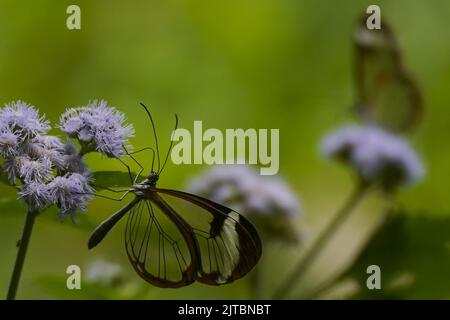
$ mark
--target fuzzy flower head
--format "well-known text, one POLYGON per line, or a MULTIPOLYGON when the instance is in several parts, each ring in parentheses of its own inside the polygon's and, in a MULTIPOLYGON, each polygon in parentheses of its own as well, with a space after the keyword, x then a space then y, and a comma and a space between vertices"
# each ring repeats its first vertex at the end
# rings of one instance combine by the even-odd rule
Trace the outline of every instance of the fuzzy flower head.
POLYGON ((374 126, 358 127, 349 126, 340 129, 326 137, 323 141, 322 146, 322 151, 326 156, 340 160, 351 165, 363 179, 369 182, 378 184, 386 190, 390 190, 399 185, 409 185, 421 179, 425 173, 421 162, 416 154, 405 139, 394 135, 374 126))
MULTIPOLYGON (((87 202, 92 198, 93 190, 89 184, 91 175, 89 170, 83 161, 83 153, 77 151, 72 144, 63 143, 58 137, 46 135, 50 127, 44 117, 40 117, 37 110, 33 107, 21 101, 16 101, 0 109, 0 155, 3 159, 3 169, 10 183, 15 185, 18 179, 19 198, 25 201, 30 209, 40 211, 55 203, 60 209, 60 216, 72 215, 78 210, 85 210, 87 202)), ((108 120, 121 124, 119 115, 114 111, 106 112, 106 104, 103 102, 90 108, 91 123, 99 122, 104 115, 103 124, 96 127, 95 138, 100 135, 99 131, 104 132, 117 132, 114 128, 114 124, 109 124, 108 120)), ((96 144, 94 137, 90 140, 83 137, 87 144, 96 144)), ((111 144, 114 150, 114 144, 110 141, 103 140, 107 145, 111 144)), ((106 136, 111 137, 111 133, 106 136)), ((122 133, 127 130, 123 129, 122 133)))
POLYGON ((21 190, 19 193, 19 198, 23 199, 32 210, 40 211, 52 204, 53 204, 53 200, 49 192, 48 186, 44 183, 35 182, 31 182, 21 186, 21 190))
POLYGON ((41 158, 34 160, 26 156, 22 156, 20 159, 18 175, 24 183, 38 182, 39 183, 48 182, 53 177, 52 172, 52 165, 51 161, 47 158, 41 158))
POLYGON ((128 144, 128 139, 134 135, 133 126, 125 124, 125 116, 115 108, 107 106, 106 100, 101 102, 94 101, 87 106, 68 109, 61 117, 59 127, 69 136, 78 140, 82 147, 84 153, 90 152, 95 150, 110 157, 118 157, 123 154, 123 147, 128 144))
POLYGON ((11 128, 5 127, 0 133, 0 156, 5 157, 10 157, 16 155, 17 151, 19 147, 19 137, 13 133, 10 129, 11 128))
POLYGON ((91 179, 92 175, 90 170, 84 161, 82 155, 81 157, 75 146, 70 140, 64 146, 64 162, 67 172, 79 173, 84 176, 88 179, 91 179))
POLYGON ((63 176, 55 177, 48 185, 49 194, 53 202, 57 204, 60 209, 60 214, 62 218, 70 214, 73 218, 76 211, 86 211, 87 202, 91 200, 94 190, 90 187, 88 179, 83 175, 76 173, 68 173, 63 176))
POLYGON ((3 169, 6 175, 6 176, 11 184, 14 185, 16 184, 16 179, 19 175, 21 163, 23 158, 27 157, 25 156, 19 156, 15 157, 12 157, 6 158, 3 164, 3 169))
POLYGON ((280 179, 267 176, 262 176, 248 166, 241 165, 237 166, 219 166, 211 170, 205 174, 191 181, 189 188, 190 192, 203 196, 216 202, 225 205, 246 216, 255 223, 259 231, 263 232, 268 238, 275 238, 292 242, 297 242, 299 239, 299 234, 293 227, 293 221, 300 215, 301 211, 299 200, 288 186, 280 179))
POLYGON ((23 183, 27 183, 36 182, 41 183, 46 182, 52 179, 52 165, 50 160, 46 158, 33 159, 25 154, 14 157, 8 158, 4 161, 3 168, 9 180, 12 184, 16 184, 16 178, 20 178, 23 183))
POLYGON ((37 159, 44 158, 49 159, 53 165, 57 168, 62 170, 66 168, 66 164, 65 145, 59 138, 55 136, 43 135, 38 135, 24 146, 24 150, 29 156, 37 159))
POLYGON ((12 184, 16 184, 16 179, 19 178, 23 183, 36 182, 47 182, 53 178, 53 168, 64 170, 66 166, 66 158, 64 144, 60 141, 58 137, 50 136, 43 136, 39 135, 25 143, 16 150, 16 154, 5 157, 3 168, 9 180, 12 184))
POLYGON ((21 101, 18 101, 6 104, 4 108, 0 109, 0 135, 5 134, 10 135, 8 142, 9 141, 13 141, 11 134, 15 136, 16 143, 20 143, 33 138, 40 134, 45 134, 50 128, 49 123, 44 116, 40 117, 38 111, 33 106, 21 101))

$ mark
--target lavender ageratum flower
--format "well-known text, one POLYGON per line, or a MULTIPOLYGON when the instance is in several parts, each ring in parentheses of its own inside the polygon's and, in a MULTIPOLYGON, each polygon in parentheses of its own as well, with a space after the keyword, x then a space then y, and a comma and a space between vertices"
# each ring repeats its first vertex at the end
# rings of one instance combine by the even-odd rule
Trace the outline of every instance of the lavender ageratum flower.
POLYGON ((19 147, 19 140, 18 136, 13 133, 8 127, 5 127, 0 133, 0 156, 5 157, 9 157, 13 156, 18 153, 17 152, 19 147))
POLYGON ((20 178, 24 183, 37 182, 41 183, 48 181, 53 178, 52 171, 52 165, 50 160, 46 158, 42 158, 35 160, 24 154, 19 156, 7 158, 4 162, 3 167, 8 179, 12 184, 16 184, 16 178, 20 178))
POLYGON ((61 170, 66 169, 65 146, 57 136, 38 135, 33 139, 26 143, 23 148, 25 153, 31 157, 35 159, 45 158, 49 159, 54 166, 61 170))
POLYGON ((87 202, 91 200, 94 191, 92 187, 90 187, 88 179, 82 175, 77 173, 68 173, 62 176, 55 177, 48 185, 50 196, 53 202, 57 204, 60 209, 60 215, 63 217, 69 215, 74 216, 75 211, 85 211, 86 209, 87 202))
POLYGON ((91 172, 85 163, 82 155, 80 155, 73 143, 69 140, 64 146, 64 161, 66 168, 68 172, 78 173, 89 179, 91 178, 91 172))
POLYGON ((7 179, 11 185, 15 186, 16 184, 16 179, 19 173, 20 165, 20 158, 18 157, 10 157, 4 159, 2 166, 3 171, 7 179))
POLYGON ((53 200, 50 194, 48 186, 44 183, 34 182, 30 182, 32 183, 27 183, 21 186, 21 190, 19 193, 19 197, 23 199, 28 205, 32 210, 40 211, 53 203, 53 200))
POLYGON ((348 161, 352 158, 352 153, 356 146, 362 143, 361 139, 363 138, 362 132, 363 132, 362 128, 350 126, 348 126, 340 129, 333 133, 326 136, 321 145, 321 149, 322 153, 329 157, 337 158, 343 161, 348 161))
POLYGON ((21 161, 24 159, 29 157, 25 155, 23 156, 19 156, 6 158, 3 164, 3 169, 10 183, 14 185, 16 184, 16 179, 20 174, 21 161))
POLYGON ((325 138, 322 144, 322 150, 325 155, 342 160, 354 167, 362 178, 370 182, 379 183, 384 189, 391 189, 398 185, 409 185, 421 179, 425 173, 421 162, 406 140, 373 126, 361 127, 352 127, 348 126, 340 129, 325 138))
POLYGON ((27 156, 22 156, 20 159, 18 174, 18 178, 19 177, 26 183, 36 182, 41 183, 49 181, 53 177, 52 172, 52 165, 51 161, 47 158, 40 158, 36 160, 32 159, 27 156))
POLYGON ((299 240, 299 234, 293 227, 293 220, 299 216, 301 211, 299 200, 292 191, 281 179, 267 176, 261 176, 256 172, 247 166, 220 166, 211 170, 205 174, 191 181, 188 189, 192 192, 227 206, 248 217, 251 221, 255 223, 259 231, 263 232, 267 238, 274 238, 296 242, 299 240))
POLYGON ((134 135, 133 126, 124 124, 126 120, 124 115, 115 108, 107 106, 106 100, 101 102, 94 101, 87 106, 68 109, 61 117, 59 126, 61 130, 71 137, 78 139, 82 147, 83 153, 91 152, 96 150, 110 157, 117 157, 123 154, 123 146, 128 145, 128 139, 134 135))
POLYGON ((0 109, 0 133, 9 132, 15 135, 17 139, 17 141, 22 142, 35 137, 40 134, 45 134, 50 129, 49 122, 45 120, 44 116, 40 117, 37 110, 33 106, 21 101, 17 101, 9 104, 6 104, 4 108, 0 109))

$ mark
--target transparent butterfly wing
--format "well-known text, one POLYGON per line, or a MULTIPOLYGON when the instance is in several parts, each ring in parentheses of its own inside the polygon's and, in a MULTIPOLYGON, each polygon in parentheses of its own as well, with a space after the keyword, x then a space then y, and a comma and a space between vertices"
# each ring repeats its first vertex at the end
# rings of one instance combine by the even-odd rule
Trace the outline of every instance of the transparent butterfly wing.
POLYGON ((143 279, 152 284, 159 287, 170 287, 174 288, 188 285, 194 281, 194 268, 191 257, 190 251, 178 227, 160 210, 148 200, 142 199, 139 203, 132 208, 128 216, 125 232, 125 245, 127 254, 130 261, 135 270, 143 279))
POLYGON ((370 109, 370 111, 374 121, 381 124, 386 128, 396 132, 402 132, 415 127, 419 123, 422 113, 422 101, 421 96, 417 87, 413 80, 405 74, 401 73, 394 78, 384 84, 383 88, 375 98, 374 101, 374 108, 370 109))
POLYGON ((204 198, 191 194, 179 191, 164 189, 155 189, 162 198, 173 207, 192 228, 198 248, 197 264, 196 281, 211 285, 218 285, 230 283, 246 275, 257 263, 262 253, 261 241, 256 230, 248 220, 238 213, 229 208, 204 198))
POLYGON ((125 239, 126 250, 130 261, 137 273, 144 279, 154 285, 161 287, 181 287, 196 281, 210 285, 220 285, 230 283, 244 276, 255 266, 261 255, 261 244, 259 236, 253 226, 243 217, 235 211, 206 199, 183 192, 171 190, 154 188, 146 199, 142 200, 131 210, 127 221, 125 239))
POLYGON ((394 132, 403 132, 415 127, 418 123, 421 117, 423 109, 420 91, 412 78, 403 67, 399 46, 389 26, 384 22, 381 30, 371 30, 367 29, 364 18, 356 30, 354 38, 355 48, 355 64, 356 108, 363 121, 376 124, 394 132))

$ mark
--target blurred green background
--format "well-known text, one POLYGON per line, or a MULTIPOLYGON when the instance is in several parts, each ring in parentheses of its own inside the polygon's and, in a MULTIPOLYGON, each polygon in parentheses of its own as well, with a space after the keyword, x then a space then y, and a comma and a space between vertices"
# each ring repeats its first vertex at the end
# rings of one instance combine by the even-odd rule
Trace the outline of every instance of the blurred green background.
MULTIPOLYGON (((175 113, 179 114, 181 127, 192 129, 193 120, 203 120, 203 128, 280 128, 280 174, 298 194, 303 203, 303 217, 296 222, 305 231, 304 242, 299 247, 276 244, 266 246, 259 268, 262 275, 261 297, 269 296, 352 189, 353 178, 346 168, 323 159, 317 150, 323 134, 353 119, 350 110, 353 98, 352 59, 352 35, 357 19, 373 1, 251 0, 211 1, 192 0, 140 1, 16 1, 0 0, 0 100, 2 104, 18 99, 24 100, 41 109, 54 125, 66 107, 82 105, 93 99, 105 99, 126 114, 137 131, 132 143, 137 148, 152 144, 149 124, 138 104, 141 100, 149 105, 156 120, 163 150, 167 147, 175 113), (69 4, 78 4, 81 8, 82 29, 71 31, 66 28, 66 9, 69 4)), ((299 282, 290 298, 298 298, 358 259, 350 276, 322 297, 350 297, 358 285, 365 286, 365 266, 378 263, 388 272, 381 292, 364 294, 361 290, 356 297, 407 298, 450 298, 450 204, 448 200, 450 169, 450 111, 450 2, 445 0, 402 1, 375 1, 381 7, 382 19, 387 19, 393 27, 404 53, 405 63, 417 80, 425 97, 426 111, 422 124, 411 138, 427 169, 426 178, 416 186, 398 194, 398 200, 404 209, 402 225, 383 231, 391 233, 377 242, 371 236, 382 218, 387 204, 377 195, 370 196, 339 232, 303 281, 299 282), (365 257, 358 254, 369 239, 370 244, 365 257), (400 247, 396 252, 394 242, 400 247)), ((177 290, 162 290, 146 284, 131 270, 123 246, 123 224, 119 225, 97 249, 88 252, 86 244, 90 231, 122 204, 96 198, 77 224, 59 221, 54 210, 48 210, 38 219, 32 238, 18 295, 21 299, 158 298, 251 298, 250 279, 244 279, 228 286, 212 287, 197 284, 177 290), (112 287, 86 284, 81 291, 69 291, 65 287, 67 265, 76 264, 84 269, 97 258, 122 265, 124 283, 112 287)), ((19 202, 14 188, 0 185, 0 294, 5 295, 24 220, 25 206, 19 202)), ((197 165, 176 166, 169 164, 158 185, 184 190, 187 180, 206 169, 197 165)), ((87 161, 94 170, 122 169, 118 162, 90 154, 87 161)))

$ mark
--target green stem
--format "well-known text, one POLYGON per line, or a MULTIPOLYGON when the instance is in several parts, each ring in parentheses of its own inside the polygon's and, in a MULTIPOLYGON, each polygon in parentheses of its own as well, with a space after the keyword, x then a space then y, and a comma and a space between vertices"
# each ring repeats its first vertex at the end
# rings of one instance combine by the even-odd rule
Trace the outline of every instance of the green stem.
POLYGON ((28 210, 24 227, 21 239, 18 245, 19 247, 13 271, 10 282, 7 296, 6 300, 14 300, 15 298, 21 275, 26 255, 34 224, 37 213, 36 211, 28 210))
POLYGON ((342 224, 346 219, 362 198, 369 186, 368 184, 363 182, 358 185, 330 223, 313 244, 303 258, 295 267, 293 272, 288 276, 275 293, 273 297, 275 299, 281 299, 287 296, 293 288, 298 279, 301 278, 308 268, 311 265, 335 232, 342 224))

